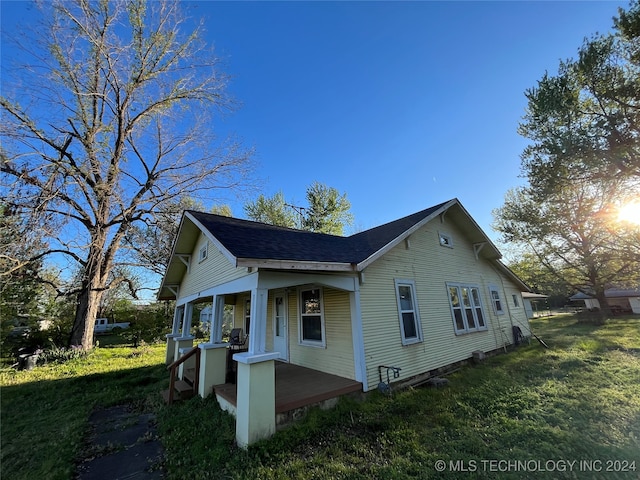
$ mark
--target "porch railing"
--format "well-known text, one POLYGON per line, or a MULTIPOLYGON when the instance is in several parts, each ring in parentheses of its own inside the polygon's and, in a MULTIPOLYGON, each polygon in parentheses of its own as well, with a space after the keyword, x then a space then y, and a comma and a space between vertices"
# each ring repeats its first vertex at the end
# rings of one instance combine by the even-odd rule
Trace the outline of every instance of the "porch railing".
POLYGON ((198 391, 199 382, 200 360, 201 350, 197 345, 181 357, 170 364, 167 368, 170 372, 170 383, 168 397, 168 403, 170 406, 173 402, 175 392, 176 372, 177 368, 182 364, 195 355, 195 375, 192 386, 194 392, 198 391))

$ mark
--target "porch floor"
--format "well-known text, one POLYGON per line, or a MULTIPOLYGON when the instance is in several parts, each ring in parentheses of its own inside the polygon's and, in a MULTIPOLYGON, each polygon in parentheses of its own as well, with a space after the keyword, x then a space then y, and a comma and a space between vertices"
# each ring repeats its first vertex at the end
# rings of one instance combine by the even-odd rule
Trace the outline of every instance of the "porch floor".
MULTIPOLYGON (((356 381, 311 369, 287 363, 275 361, 275 405, 276 413, 282 413, 350 393, 362 390, 362 384, 356 381)), ((237 407, 237 395, 236 384, 227 383, 214 386, 214 392, 233 405, 237 407)))

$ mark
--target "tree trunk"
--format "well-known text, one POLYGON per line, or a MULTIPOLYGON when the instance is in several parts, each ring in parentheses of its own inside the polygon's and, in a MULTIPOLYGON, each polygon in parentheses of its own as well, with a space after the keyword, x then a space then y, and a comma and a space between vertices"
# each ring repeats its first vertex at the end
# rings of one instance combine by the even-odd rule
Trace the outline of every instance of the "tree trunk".
POLYGON ((104 241, 104 235, 96 235, 93 240, 81 285, 81 290, 78 296, 75 318, 69 341, 69 346, 78 346, 85 350, 90 350, 93 346, 93 341, 95 322, 104 290, 102 283, 102 271, 101 264, 104 241))
POLYGON ((101 295, 98 291, 91 289, 87 284, 78 296, 75 318, 69 341, 69 346, 78 346, 85 350, 90 350, 93 346, 94 327, 101 295))
POLYGON ((597 312, 598 316, 596 320, 596 324, 604 324, 607 318, 609 318, 611 314, 611 309, 609 305, 603 289, 596 291, 595 296, 599 303, 600 307, 599 311, 597 312))

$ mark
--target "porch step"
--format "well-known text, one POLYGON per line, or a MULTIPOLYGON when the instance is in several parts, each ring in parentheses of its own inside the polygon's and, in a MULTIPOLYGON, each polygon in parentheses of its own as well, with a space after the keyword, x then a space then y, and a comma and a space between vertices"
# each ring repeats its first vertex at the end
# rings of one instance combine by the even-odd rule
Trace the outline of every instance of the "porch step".
POLYGON ((194 394, 193 389, 193 385, 186 381, 182 380, 175 381, 175 389, 179 394, 181 399, 191 398, 194 394))
POLYGON ((187 368, 189 369, 185 369, 183 377, 183 381, 184 380, 188 382, 192 385, 194 384, 195 380, 195 368, 187 368))
MULTIPOLYGON (((175 382, 174 389, 173 402, 177 402, 191 398, 196 394, 193 390, 193 386, 188 382, 182 380, 178 380, 175 382)), ((166 390, 161 391, 161 394, 166 405, 169 403, 169 389, 164 389, 166 390)))

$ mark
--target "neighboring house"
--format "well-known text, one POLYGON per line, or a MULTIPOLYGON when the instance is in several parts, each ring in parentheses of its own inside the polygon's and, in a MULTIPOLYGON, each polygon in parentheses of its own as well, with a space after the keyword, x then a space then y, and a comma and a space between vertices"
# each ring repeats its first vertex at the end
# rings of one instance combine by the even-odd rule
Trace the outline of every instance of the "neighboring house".
MULTIPOLYGON (((640 314, 640 289, 622 289, 613 288, 605 290, 605 297, 613 313, 633 313, 640 314)), ((582 303, 583 301, 587 310, 595 310, 600 308, 599 301, 595 298, 584 293, 580 292, 570 297, 571 301, 582 303)))
POLYGON ((431 371, 471 358, 474 351, 490 352, 514 343, 513 327, 519 327, 525 336, 531 335, 521 293, 529 288, 500 261, 501 254, 456 198, 387 224, 346 237, 307 232, 194 211, 184 212, 173 249, 173 254, 157 298, 177 300, 172 334, 168 335, 167 364, 172 362, 193 343, 190 327, 193 303, 206 302, 212 305, 211 339, 200 347, 199 395, 215 394, 222 407, 236 415, 236 434, 239 445, 247 445, 275 433, 276 415, 304 402, 283 399, 285 395, 307 394, 307 401, 321 401, 327 394, 313 389, 334 384, 336 393, 373 390, 386 379, 386 367, 395 367, 400 380, 423 378, 431 371), (232 356, 222 338, 222 318, 225 305, 234 305, 234 325, 248 335, 248 342, 232 356), (227 383, 231 357, 237 364, 237 384, 227 383))
POLYGON ((529 319, 537 317, 539 311, 544 310, 548 311, 547 301, 548 295, 534 293, 528 292, 523 292, 522 296, 527 317, 529 319))

